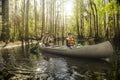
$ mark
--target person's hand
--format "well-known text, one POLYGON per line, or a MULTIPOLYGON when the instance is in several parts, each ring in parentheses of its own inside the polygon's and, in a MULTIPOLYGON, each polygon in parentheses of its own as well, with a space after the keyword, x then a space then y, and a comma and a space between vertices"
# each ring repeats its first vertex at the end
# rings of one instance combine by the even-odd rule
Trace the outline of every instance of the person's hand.
POLYGON ((76 45, 72 46, 75 48, 76 48, 76 45))
POLYGON ((70 46, 71 49, 76 48, 75 44, 74 46, 70 46))
POLYGON ((41 43, 38 44, 42 47, 45 47, 45 44, 41 43))
POLYGON ((54 47, 54 43, 49 43, 50 47, 54 48, 52 47, 54 47))
POLYGON ((39 45, 41 46, 42 44, 40 41, 39 45))
POLYGON ((42 47, 45 47, 45 44, 42 44, 42 47))

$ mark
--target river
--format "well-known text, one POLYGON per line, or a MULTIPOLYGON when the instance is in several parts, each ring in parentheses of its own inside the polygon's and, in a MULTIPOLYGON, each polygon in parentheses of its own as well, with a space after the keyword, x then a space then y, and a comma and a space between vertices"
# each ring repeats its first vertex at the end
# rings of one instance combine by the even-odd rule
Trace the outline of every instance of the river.
MULTIPOLYGON (((53 55, 48 53, 41 53, 39 50, 39 49, 34 52, 31 53, 29 49, 35 45, 31 45, 30 47, 27 46, 23 48, 21 47, 16 47, 9 49, 5 49, 0 51, 0 80, 117 80, 118 74, 119 74, 117 70, 119 70, 117 65, 116 65, 117 63, 114 57, 114 56, 109 58, 103 59, 95 59, 81 58, 69 57, 57 55, 53 55)), ((86 44, 88 43, 84 43, 82 44, 86 44)))

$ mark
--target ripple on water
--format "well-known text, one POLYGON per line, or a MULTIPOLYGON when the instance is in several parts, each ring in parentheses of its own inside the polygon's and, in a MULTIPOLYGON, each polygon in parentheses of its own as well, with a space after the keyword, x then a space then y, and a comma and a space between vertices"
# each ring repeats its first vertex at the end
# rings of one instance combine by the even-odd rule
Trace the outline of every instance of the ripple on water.
MULTIPOLYGON (((26 58, 22 58, 18 60, 18 59, 15 54, 11 54, 3 55, 0 54, 0 69, 5 75, 6 79, 13 80, 45 80, 81 80, 86 80, 93 79, 93 76, 97 78, 101 77, 102 79, 100 80, 107 78, 104 76, 108 75, 106 73, 107 71, 105 70, 109 65, 103 61, 88 60, 80 59, 76 60, 71 58, 70 59, 64 58, 53 58, 49 57, 48 59, 41 58, 39 59, 35 58, 35 59, 26 58), (99 72, 95 69, 99 69, 103 71, 99 72), (101 67, 105 66, 104 67, 104 68, 101 67), (108 66, 106 66, 107 64, 108 66), (100 69, 101 68, 103 69, 100 69)), ((31 54, 31 56, 35 56, 36 57, 35 55, 31 54)), ((1 77, 0 79, 2 79, 1 77)))
MULTIPOLYGON (((48 61, 43 59, 41 60, 20 60, 18 61, 16 60, 14 55, 9 54, 8 57, 8 61, 7 59, 6 65, 9 65, 6 68, 8 73, 7 74, 11 75, 15 75, 8 78, 11 80, 17 80, 15 79, 21 80, 19 79, 23 80, 32 79, 38 80, 36 79, 44 80, 42 79, 49 80, 75 80, 74 75, 75 77, 75 75, 79 75, 74 73, 76 72, 73 70, 74 72, 70 73, 70 68, 69 68, 67 63, 65 59, 61 58, 50 58, 48 61), (73 74, 74 76, 72 76, 73 74)), ((1 63, 3 61, 1 57, 0 59, 1 63)), ((7 78, 7 75, 6 76, 7 78)))

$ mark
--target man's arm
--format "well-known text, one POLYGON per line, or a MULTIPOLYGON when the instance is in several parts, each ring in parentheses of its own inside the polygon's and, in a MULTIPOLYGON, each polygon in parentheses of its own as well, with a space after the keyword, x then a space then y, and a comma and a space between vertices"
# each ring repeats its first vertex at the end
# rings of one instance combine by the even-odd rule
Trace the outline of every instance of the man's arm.
POLYGON ((44 37, 45 36, 43 36, 40 42, 43 43, 44 37))

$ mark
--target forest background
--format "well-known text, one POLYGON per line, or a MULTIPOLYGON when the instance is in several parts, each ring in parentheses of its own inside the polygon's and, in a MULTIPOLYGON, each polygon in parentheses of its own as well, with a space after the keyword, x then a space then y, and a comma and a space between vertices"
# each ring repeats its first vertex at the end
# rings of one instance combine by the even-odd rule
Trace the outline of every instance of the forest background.
POLYGON ((55 38, 55 39, 64 40, 65 36, 66 36, 67 32, 72 32, 75 36, 78 41, 81 39, 107 40, 111 40, 115 42, 117 46, 120 42, 120 8, 119 4, 120 3, 115 0, 69 0, 71 1, 65 0, 9 0, 4 0, 1 2, 2 10, 1 8, 2 14, 0 18, 1 19, 0 32, 0 41, 8 43, 9 42, 13 42, 17 41, 28 42, 31 40, 40 40, 42 35, 46 32, 48 32, 52 34, 55 38), (7 4, 3 1, 7 1, 8 4, 7 4), (6 8, 8 8, 7 10, 6 12, 6 8))

